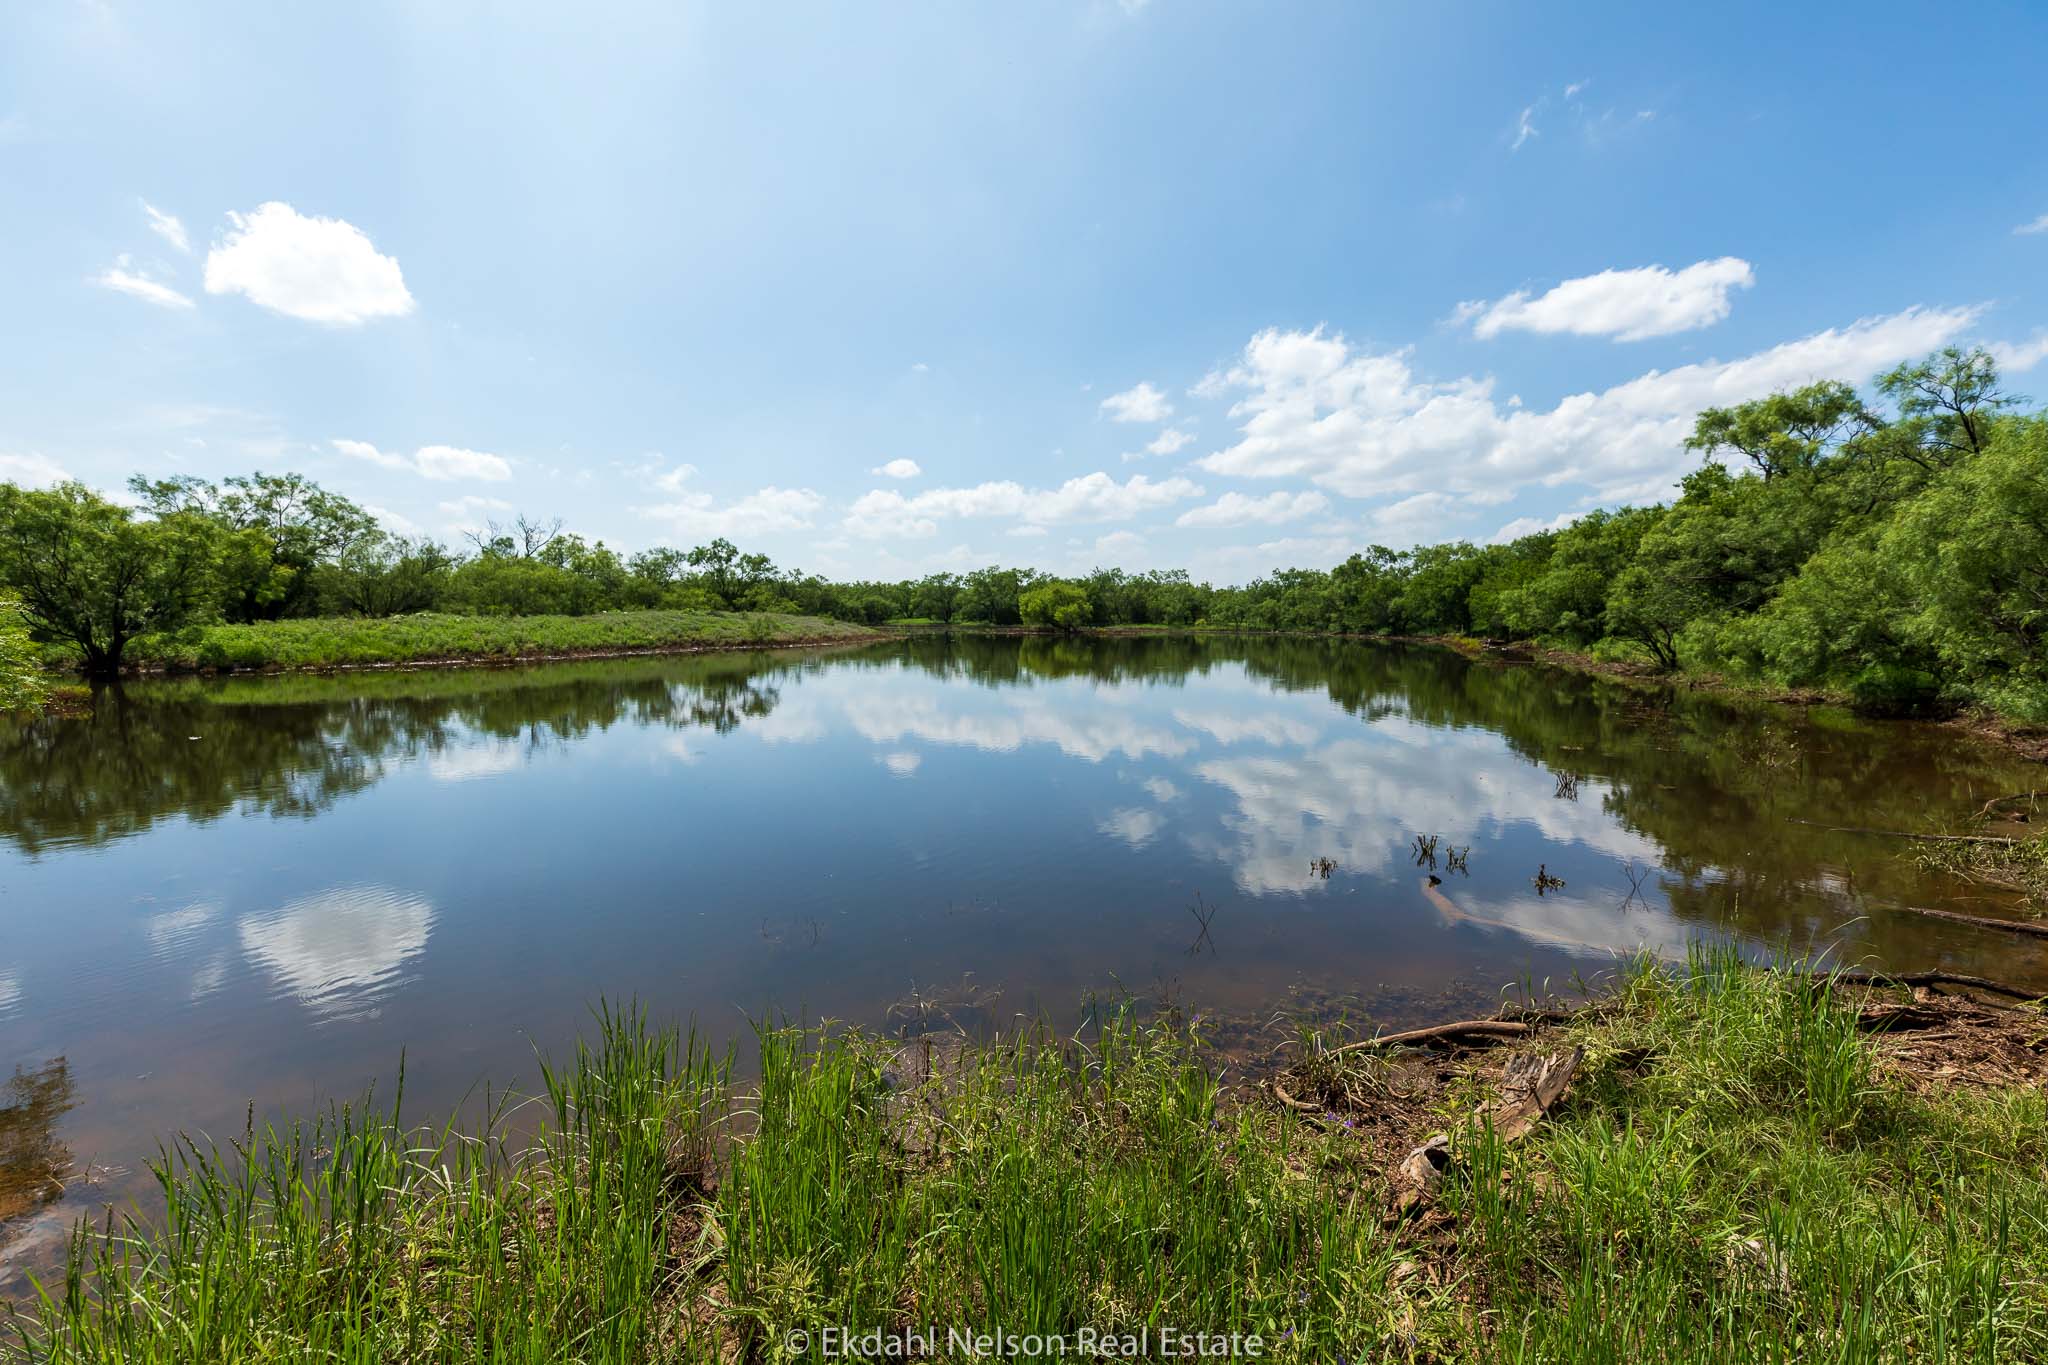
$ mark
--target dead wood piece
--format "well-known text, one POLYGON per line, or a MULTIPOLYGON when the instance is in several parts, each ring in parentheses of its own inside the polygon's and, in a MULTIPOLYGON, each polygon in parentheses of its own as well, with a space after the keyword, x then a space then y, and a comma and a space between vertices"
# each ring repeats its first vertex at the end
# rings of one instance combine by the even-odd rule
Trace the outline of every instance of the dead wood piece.
POLYGON ((1285 1106, 1296 1111, 1320 1116, 1323 1111, 1323 1106, 1298 1099, 1291 1095, 1277 1079, 1271 1082, 1271 1087, 1275 1095, 1285 1106))
MULTIPOLYGON (((1584 1047, 1575 1045, 1571 1050, 1545 1054, 1521 1054, 1511 1059, 1503 1074, 1501 1098, 1479 1110, 1502 1142, 1516 1142, 1529 1134, 1561 1099, 1584 1060, 1584 1047)), ((1448 1135, 1439 1132, 1411 1151, 1396 1168, 1392 1184, 1395 1191, 1393 1215, 1400 1218, 1435 1197, 1454 1155, 1448 1135)))
POLYGON ((1966 925, 2025 936, 2048 938, 2048 924, 2034 922, 1973 915, 1931 908, 1899 905, 1890 907, 1895 910, 1966 925))
POLYGON ((2032 807, 2042 793, 2036 789, 1992 798, 1983 805, 1976 818, 1980 820, 1988 820, 1997 812, 1998 808, 2009 803, 2026 802, 2032 807))
POLYGON ((1796 817, 1788 817, 1788 822, 1819 829, 1825 832, 1856 834, 1934 842, 1980 843, 2014 845, 2025 841, 2014 837, 1981 835, 1955 835, 1879 829, 1875 828, 1834 826, 1796 817))
POLYGON ((1488 1020, 1468 1020, 1421 1028, 1355 1041, 1331 1050, 1333 1055, 1355 1051, 1468 1038, 1500 1039, 1523 1036, 1532 1030, 1529 1024, 1511 1020, 1492 1019, 1488 1020))
POLYGON ((1864 1006, 1858 1013, 1857 1022, 1859 1029, 1870 1032, 1889 1032, 1935 1028, 1948 1022, 1950 1016, 1941 1011, 1918 1005, 1873 1004, 1864 1006))
POLYGON ((1810 979, 1816 984, 1895 986, 1911 987, 1944 984, 1980 990, 2022 1001, 2042 1000, 2045 992, 2022 988, 1980 977, 1937 970, 1900 973, 1846 971, 1827 976, 1816 975, 1810 979))
POLYGON ((1451 1146, 1448 1134, 1436 1133, 1407 1155, 1396 1169, 1393 1212, 1396 1217, 1404 1215, 1433 1198, 1441 1185, 1444 1172, 1451 1160, 1451 1146))
POLYGON ((1502 1080, 1502 1097, 1487 1112, 1495 1131, 1503 1142, 1517 1141, 1532 1131, 1563 1095, 1584 1059, 1584 1047, 1543 1055, 1528 1053, 1513 1057, 1506 1068, 1502 1080))

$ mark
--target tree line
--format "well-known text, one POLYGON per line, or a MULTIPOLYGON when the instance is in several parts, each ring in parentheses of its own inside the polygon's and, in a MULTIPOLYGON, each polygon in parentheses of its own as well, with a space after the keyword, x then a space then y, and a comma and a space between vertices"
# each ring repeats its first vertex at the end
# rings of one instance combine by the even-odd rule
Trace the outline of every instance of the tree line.
POLYGON ((693 549, 653 548, 630 556, 533 518, 489 527, 458 546, 388 531, 360 506, 296 474, 130 481, 131 503, 116 503, 76 483, 38 491, 0 484, 0 586, 18 597, 21 621, 37 641, 68 645, 90 675, 114 674, 135 639, 203 624, 326 615, 575 614, 654 607, 793 612, 850 621, 1086 627, 1149 625, 1543 641, 1607 656, 1848 690, 1873 709, 1911 710, 1945 701, 1980 700, 2027 718, 2048 719, 2048 415, 2020 410, 1986 351, 1950 348, 1877 377, 1872 394, 1830 381, 1699 414, 1688 445, 1703 458, 1669 504, 1589 512, 1567 525, 1499 544, 1447 543, 1400 550, 1368 545, 1331 570, 1283 569, 1241 585, 1212 586, 1180 570, 1064 576, 1005 566, 898 581, 835 581, 778 566, 721 538, 693 549))

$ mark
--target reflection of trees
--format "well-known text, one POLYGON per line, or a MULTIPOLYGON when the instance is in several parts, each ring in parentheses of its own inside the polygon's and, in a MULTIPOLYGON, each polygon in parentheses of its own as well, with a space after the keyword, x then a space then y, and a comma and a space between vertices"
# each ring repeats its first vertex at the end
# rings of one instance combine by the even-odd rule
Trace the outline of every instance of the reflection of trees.
MULTIPOLYGON (((1868 722, 1828 708, 1804 710, 1661 684, 1627 683, 1566 671, 1465 657, 1450 650, 1314 638, 1187 635, 1079 639, 929 638, 861 656, 880 665, 908 660, 930 672, 995 685, 1053 678, 1174 681, 1232 663, 1281 691, 1323 695, 1367 723, 1398 715, 1435 729, 1481 729, 1500 735, 1512 753, 1544 769, 1572 773, 1603 788, 1602 807, 1621 827, 1654 841, 1664 852, 1666 893, 1675 914, 1696 923, 1796 941, 1838 926, 1849 912, 1926 893, 1925 880, 1895 846, 1790 823, 1794 816, 1823 823, 1913 830, 1975 809, 1987 796, 2035 785, 2024 766, 1957 742, 1952 734, 1908 723, 1868 722), (1854 885, 1833 869, 1854 869, 1854 885)), ((1883 932, 1897 938, 1917 930, 1892 922, 1883 932)))
MULTIPOLYGON (((133 687, 85 719, 0 725, 0 834, 31 853, 56 841, 105 842, 175 813, 206 820, 236 809, 305 816, 379 780, 388 763, 461 750, 479 734, 538 746, 625 724, 731 731, 776 709, 784 680, 815 668, 918 671, 988 687, 1029 688, 1051 680, 1171 684, 1219 670, 1238 671, 1279 691, 1326 698, 1366 723, 1402 717, 1437 730, 1484 730, 1540 769, 1578 774, 1617 824, 1662 848, 1669 902, 1679 916, 1771 936, 1839 922, 1856 899, 1832 869, 1854 868, 1857 889, 1877 904, 1925 893, 1918 871, 1892 847, 1788 823, 1791 815, 1831 824, 1911 829, 2033 783, 2026 772, 1923 726, 1862 722, 1837 712, 1742 703, 1681 687, 1626 684, 1570 672, 1469 659, 1448 650, 1312 638, 1194 635, 1069 638, 950 635, 889 642, 814 658, 779 651, 583 662, 534 667, 194 681, 133 687)), ((1074 752, 1130 751, 1127 737, 1087 734, 1063 741, 1074 752)))
POLYGON ((722 734, 774 711, 780 691, 763 678, 801 665, 785 655, 751 653, 686 658, 597 661, 534 668, 152 683, 104 693, 88 716, 0 723, 0 835, 30 854, 61 843, 99 844, 137 832, 172 814, 204 822, 237 810, 284 816, 310 816, 382 779, 389 764, 456 751, 478 734, 540 746, 619 724, 712 729, 722 734))
POLYGON ((75 1104, 73 1084, 66 1059, 59 1057, 34 1070, 15 1069, 11 1080, 0 1091, 0 1224, 57 1199, 63 1192, 63 1177, 71 1163, 70 1153, 56 1137, 57 1120, 75 1104))

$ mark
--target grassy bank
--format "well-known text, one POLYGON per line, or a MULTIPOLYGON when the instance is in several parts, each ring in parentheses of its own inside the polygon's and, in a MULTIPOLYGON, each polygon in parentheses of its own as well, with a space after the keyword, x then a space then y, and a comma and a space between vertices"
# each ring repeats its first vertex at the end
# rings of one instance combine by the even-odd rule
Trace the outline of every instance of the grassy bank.
POLYGON ((581 616, 463 616, 429 613, 387 618, 307 618, 243 625, 212 625, 183 638, 142 641, 134 651, 135 663, 176 671, 356 667, 423 663, 493 661, 634 652, 848 641, 875 638, 875 631, 841 622, 806 616, 692 610, 611 612, 581 616))
POLYGON ((630 1014, 605 1016, 596 1044, 548 1071, 542 1137, 516 1150, 502 1135, 407 1131, 394 1113, 358 1106, 301 1129, 252 1131, 234 1153, 186 1145, 164 1160, 165 1223, 81 1233, 67 1279, 14 1331, 13 1358, 37 1361, 446 1360, 639 1361, 821 1358, 828 1328, 940 1331, 927 1356, 956 1359, 946 1329, 1129 1333, 1157 1346, 1160 1331, 1259 1334, 1265 1357, 1292 1360, 2020 1360, 2048 1352, 2048 1106, 2039 1082, 2040 1015, 1944 999, 1890 1002, 1701 955, 1679 971, 1632 970, 1602 1008, 1473 1054, 1394 1055, 1303 1032, 1272 1097, 1178 1024, 1117 1016, 1073 1039, 965 1047, 793 1030, 762 1033, 760 1081, 734 1087, 726 1058, 630 1014), (1522 1141, 1477 1118, 1516 1052, 1585 1049, 1574 1085, 1522 1141), (1429 1197, 1393 1214, 1399 1156, 1433 1130, 1450 1135, 1450 1158, 1429 1197))

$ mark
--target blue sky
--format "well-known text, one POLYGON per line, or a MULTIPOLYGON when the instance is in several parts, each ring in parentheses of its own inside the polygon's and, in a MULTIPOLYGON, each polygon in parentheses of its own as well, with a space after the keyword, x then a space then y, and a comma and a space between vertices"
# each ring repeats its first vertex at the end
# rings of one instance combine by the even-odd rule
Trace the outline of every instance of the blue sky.
POLYGON ((1220 581, 1337 559, 1366 544, 1497 537, 1617 500, 1660 498, 1691 462, 1678 446, 1694 409, 1825 376, 1853 380, 1947 342, 1993 345, 2021 393, 2048 376, 2048 7, 1986 3, 1931 22, 1923 6, 1115 3, 897 6, 376 4, 331 7, 15 0, 0 30, 0 477, 117 487, 128 475, 296 469, 439 538, 523 510, 627 549, 725 536, 818 572, 888 577, 987 564, 1186 566, 1220 581))

